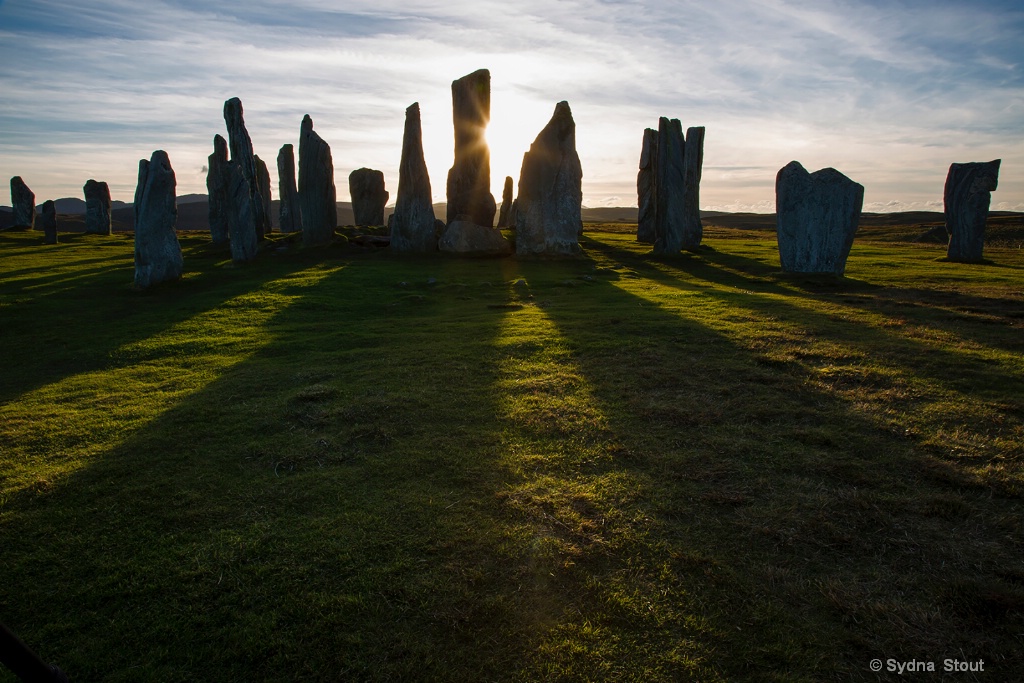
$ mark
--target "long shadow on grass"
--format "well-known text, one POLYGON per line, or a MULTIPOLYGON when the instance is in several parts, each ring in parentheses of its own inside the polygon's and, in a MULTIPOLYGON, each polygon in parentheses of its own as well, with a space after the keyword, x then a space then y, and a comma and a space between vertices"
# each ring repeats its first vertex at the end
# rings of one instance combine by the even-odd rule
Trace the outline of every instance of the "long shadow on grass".
MULTIPOLYGON (((711 626, 703 637, 714 643, 713 668, 732 680, 817 679, 847 675, 853 680, 874 680, 866 665, 879 651, 904 655, 957 648, 995 656, 1010 649, 1019 620, 1011 608, 989 604, 983 586, 990 585, 1012 605, 1022 598, 1013 578, 1023 569, 1013 550, 1022 533, 1015 523, 1009 542, 1003 525, 1014 505, 945 479, 932 477, 911 444, 891 434, 841 400, 808 384, 802 376, 760 363, 757 354, 713 330, 682 306, 644 295, 646 282, 598 278, 581 287, 579 301, 542 309, 574 352, 567 360, 577 368, 591 406, 588 419, 598 427, 578 427, 606 445, 606 458, 539 466, 547 476, 565 480, 624 477, 634 483, 636 494, 620 501, 627 515, 581 492, 564 500, 543 490, 531 494, 534 505, 554 518, 551 533, 584 538, 608 519, 616 519, 619 529, 595 533, 637 537, 609 559, 594 540, 574 564, 592 575, 593 603, 616 606, 604 611, 582 604, 581 618, 629 643, 629 631, 683 637, 687 616, 703 615, 711 626), (962 559, 984 554, 990 558, 981 572, 962 559), (968 539, 957 532, 965 522, 973 529, 968 539)), ((691 260, 679 275, 650 274, 656 284, 709 296, 690 275, 691 260)), ((713 272, 699 271, 707 281, 717 282, 713 272)))

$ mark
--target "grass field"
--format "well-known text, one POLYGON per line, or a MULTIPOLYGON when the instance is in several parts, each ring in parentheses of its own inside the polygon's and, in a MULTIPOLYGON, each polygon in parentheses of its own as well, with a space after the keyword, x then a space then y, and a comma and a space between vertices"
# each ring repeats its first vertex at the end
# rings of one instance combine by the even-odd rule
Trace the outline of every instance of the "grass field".
POLYGON ((764 233, 709 229, 701 253, 655 259, 627 233, 587 232, 582 260, 408 258, 342 246, 308 252, 281 239, 249 266, 237 267, 199 235, 183 235, 184 280, 143 294, 132 289, 132 237, 71 235, 54 247, 27 233, 0 232, 0 620, 74 681, 436 680, 441 681, 827 681, 938 680, 938 676, 871 672, 869 661, 984 661, 984 672, 950 675, 956 681, 1024 681, 1024 251, 986 248, 989 265, 942 263, 943 245, 857 241, 841 281, 781 275, 774 240, 764 233))

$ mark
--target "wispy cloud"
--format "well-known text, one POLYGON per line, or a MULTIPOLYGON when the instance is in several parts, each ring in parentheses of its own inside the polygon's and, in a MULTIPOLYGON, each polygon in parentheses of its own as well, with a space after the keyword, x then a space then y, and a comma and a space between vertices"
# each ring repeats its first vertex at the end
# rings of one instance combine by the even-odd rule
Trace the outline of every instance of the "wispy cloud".
POLYGON ((87 177, 107 179, 118 198, 131 198, 138 159, 166 148, 179 172, 179 192, 204 192, 202 173, 214 134, 223 131, 222 103, 239 95, 258 154, 271 161, 282 143, 295 142, 302 115, 310 112, 321 135, 332 145, 339 188, 345 188, 348 171, 363 165, 382 169, 390 186, 396 184, 404 110, 413 100, 422 103, 425 150, 435 194, 443 199, 444 178, 451 161, 450 80, 483 66, 492 71, 493 186, 498 193, 503 175, 517 176, 522 155, 559 100, 569 100, 577 123, 577 142, 584 170, 584 203, 635 202, 635 176, 642 131, 664 114, 707 129, 702 202, 709 207, 763 207, 774 200, 774 171, 795 158, 811 169, 832 165, 866 186, 866 199, 872 206, 921 205, 938 200, 949 162, 1004 158, 995 204, 1024 205, 1024 14, 1016 2, 925 0, 847 3, 836 0, 721 0, 717 3, 583 0, 506 2, 353 0, 343 5, 326 0, 230 2, 7 1, 0 8, 0 174, 24 176, 40 196, 76 195, 87 177))

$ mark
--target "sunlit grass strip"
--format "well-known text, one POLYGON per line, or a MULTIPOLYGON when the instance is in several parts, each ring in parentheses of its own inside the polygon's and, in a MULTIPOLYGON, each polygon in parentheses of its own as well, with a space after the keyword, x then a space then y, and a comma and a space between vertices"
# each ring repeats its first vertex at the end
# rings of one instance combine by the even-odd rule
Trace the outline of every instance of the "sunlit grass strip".
POLYGON ((341 268, 316 266, 266 284, 261 290, 231 298, 219 307, 191 317, 151 337, 111 350, 109 368, 73 375, 34 390, 0 407, 0 445, 5 453, 5 470, 0 471, 0 491, 4 496, 29 487, 47 489, 62 478, 87 465, 91 457, 110 450, 187 397, 199 391, 272 341, 266 329, 269 322, 303 294, 278 291, 284 286, 303 288, 312 286, 341 268))

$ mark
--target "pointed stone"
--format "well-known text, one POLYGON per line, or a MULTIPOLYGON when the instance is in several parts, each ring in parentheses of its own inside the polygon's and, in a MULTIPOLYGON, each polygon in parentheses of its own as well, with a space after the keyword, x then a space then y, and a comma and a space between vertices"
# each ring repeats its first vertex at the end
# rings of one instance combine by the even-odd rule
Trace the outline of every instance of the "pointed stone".
POLYGON ((658 130, 655 181, 655 229, 656 233, 653 251, 660 254, 676 254, 683 248, 685 216, 685 141, 679 120, 660 117, 658 130))
POLYGON ((638 207, 638 218, 637 241, 653 244, 656 239, 655 217, 656 213, 655 198, 655 175, 657 164, 657 149, 658 131, 647 127, 644 131, 637 181, 638 207))
POLYGON ((432 195, 429 177, 423 154, 421 122, 419 104, 414 102, 406 111, 396 204, 391 219, 391 250, 398 252, 432 252, 438 249, 438 239, 435 228, 435 216, 432 205, 432 195))
POLYGON ((12 227, 17 227, 31 229, 35 227, 36 210, 35 195, 28 187, 20 176, 13 176, 10 181, 13 215, 12 227))
POLYGON ((466 220, 488 227, 493 227, 496 208, 494 197, 490 192, 490 176, 489 151, 484 134, 490 117, 490 75, 488 70, 481 69, 452 82, 454 138, 454 163, 448 174, 447 185, 447 222, 466 220))
POLYGON ((825 168, 810 174, 797 161, 792 161, 778 172, 776 182, 777 238, 781 264, 784 271, 789 272, 842 275, 858 227, 863 201, 864 187, 832 168, 825 168))
POLYGON ((506 176, 504 183, 497 227, 502 228, 506 228, 510 226, 509 219, 509 214, 513 200, 513 180, 511 176, 506 176))
POLYGON ((333 239, 334 231, 337 226, 337 212, 333 162, 329 145, 314 131, 311 117, 307 114, 303 119, 300 130, 298 188, 303 226, 303 242, 306 246, 327 244, 333 239))
POLYGON ((248 194, 250 198, 250 212, 253 232, 259 238, 259 231, 264 226, 263 203, 259 190, 257 166, 251 140, 244 123, 242 104, 237 97, 226 101, 224 105, 224 117, 229 136, 228 140, 232 163, 239 164, 248 187, 248 194))
POLYGON ((569 105, 564 101, 558 103, 550 120, 531 145, 523 160, 517 197, 516 236, 516 252, 520 255, 548 255, 567 256, 581 253, 578 239, 581 230, 582 170, 575 144, 575 125, 569 105))
POLYGON ((366 168, 360 168, 351 172, 349 176, 349 187, 355 226, 379 226, 384 225, 384 208, 390 195, 385 188, 385 180, 382 171, 366 168))
POLYGON ((280 149, 277 160, 279 183, 279 213, 280 229, 283 234, 301 230, 301 215, 296 185, 295 171, 294 148, 292 144, 285 144, 280 149))
POLYGON ((946 229, 949 239, 947 250, 947 258, 954 261, 979 262, 983 260, 984 236, 991 198, 991 192, 997 190, 1000 159, 988 162, 958 163, 951 164, 944 187, 944 205, 946 229))
POLYGON ((83 188, 86 203, 85 230, 87 234, 112 235, 111 212, 111 197, 107 183, 90 179, 85 184, 83 188))
POLYGON ((183 268, 182 254, 175 230, 177 214, 176 201, 176 179, 166 152, 158 150, 154 152, 150 161, 140 160, 138 184, 135 195, 135 285, 144 288, 181 277, 183 268))
POLYGON ((229 174, 227 141, 218 133, 214 138, 214 151, 208 158, 207 188, 208 192, 208 214, 212 243, 218 246, 226 246, 230 240, 229 217, 230 209, 227 185, 229 174))
POLYGON ((41 207, 41 218, 39 227, 44 231, 44 243, 49 244, 58 244, 57 225, 57 221, 55 203, 51 200, 46 200, 41 207))
POLYGON ((272 203, 271 184, 268 167, 258 155, 254 155, 257 173, 256 178, 258 193, 258 197, 262 205, 262 209, 260 213, 262 218, 262 224, 257 224, 257 238, 262 239, 272 232, 272 203))

